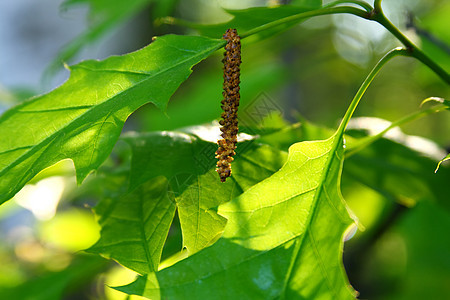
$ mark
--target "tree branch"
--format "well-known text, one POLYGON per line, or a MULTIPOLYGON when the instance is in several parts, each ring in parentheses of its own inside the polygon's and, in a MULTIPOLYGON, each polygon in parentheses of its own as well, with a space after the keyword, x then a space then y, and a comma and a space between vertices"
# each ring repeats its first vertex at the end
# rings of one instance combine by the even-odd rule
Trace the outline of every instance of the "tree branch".
POLYGON ((333 7, 340 4, 355 4, 363 8, 368 12, 370 13, 374 9, 371 5, 364 1, 356 0, 339 0, 335 1, 323 6, 323 8, 333 7))
POLYGON ((269 29, 291 22, 298 21, 309 18, 317 16, 335 14, 343 14, 343 13, 356 15, 365 19, 369 19, 369 14, 368 12, 358 8, 347 6, 343 6, 341 7, 327 7, 315 10, 305 12, 279 19, 252 29, 242 34, 240 34, 241 38, 245 38, 249 36, 260 32, 269 29))
POLYGON ((399 47, 394 49, 389 52, 383 57, 380 60, 371 71, 362 84, 353 99, 347 111, 342 120, 337 132, 343 132, 345 129, 357 106, 368 87, 378 73, 385 64, 391 59, 396 56, 409 56, 408 51, 399 47))
POLYGON ((350 147, 346 148, 345 157, 347 158, 353 155, 359 151, 367 147, 379 139, 383 137, 383 135, 393 128, 397 127, 401 125, 418 119, 426 116, 430 114, 439 112, 447 110, 448 108, 447 106, 442 104, 443 105, 438 105, 430 108, 421 110, 413 113, 402 118, 392 123, 386 128, 380 132, 374 135, 368 136, 360 140, 355 144, 350 147))
POLYGON ((377 13, 382 12, 381 1, 383 0, 375 0, 374 3, 374 9, 375 13, 377 13))
POLYGON ((414 16, 411 12, 409 13, 408 14, 408 18, 406 26, 407 29, 412 29, 417 35, 421 36, 441 49, 449 55, 450 55, 450 46, 430 32, 424 29, 417 26, 414 20, 414 16))
POLYGON ((370 14, 368 19, 373 20, 377 22, 387 29, 392 34, 410 51, 412 57, 414 57, 426 65, 432 70, 443 80, 450 85, 450 75, 440 66, 432 60, 420 49, 415 45, 396 27, 388 20, 383 11, 381 7, 381 0, 379 0, 374 2, 374 11, 370 14))

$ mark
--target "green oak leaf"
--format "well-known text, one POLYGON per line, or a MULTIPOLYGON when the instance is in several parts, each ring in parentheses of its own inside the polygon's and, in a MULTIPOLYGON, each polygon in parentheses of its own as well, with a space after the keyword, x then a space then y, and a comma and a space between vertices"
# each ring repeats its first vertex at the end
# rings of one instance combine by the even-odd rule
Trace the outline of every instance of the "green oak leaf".
POLYGON ((158 272, 141 277, 129 285, 115 288, 128 294, 140 295, 154 299, 208 299, 212 298, 231 299, 272 299, 276 298, 293 299, 354 299, 355 293, 348 283, 342 264, 343 233, 354 221, 350 216, 339 189, 343 158, 343 150, 342 132, 326 140, 301 142, 290 146, 288 160, 281 169, 265 180, 253 186, 233 200, 219 207, 219 214, 227 218, 228 222, 222 237, 213 245, 177 263, 158 272))
MULTIPOLYGON (((132 157, 130 177, 130 188, 132 189, 143 182, 161 175, 169 180, 169 196, 176 203, 183 235, 183 246, 192 254, 213 243, 223 231, 226 222, 225 218, 217 214, 215 208, 221 204, 231 200, 253 185, 271 175, 281 167, 285 160, 285 153, 267 146, 255 144, 251 141, 239 143, 233 166, 233 175, 227 182, 221 183, 215 170, 216 159, 214 153, 217 149, 217 144, 203 140, 197 136, 181 132, 154 132, 138 134, 133 133, 124 135, 122 139, 131 145, 132 157), (267 164, 260 165, 259 160, 263 161, 267 164)), ((199 126, 195 130, 215 130, 220 133, 218 126, 199 126)))
POLYGON ((77 172, 77 179, 79 183, 94 169, 98 168, 110 153, 128 116, 145 103, 151 102, 161 109, 165 109, 170 97, 182 82, 190 75, 192 67, 222 46, 224 42, 203 37, 167 35, 158 38, 150 45, 138 51, 126 55, 111 57, 103 61, 86 61, 70 67, 71 77, 64 85, 47 94, 32 99, 5 112, 0 118, 0 203, 5 202, 21 189, 23 185, 39 172, 61 160, 68 158, 73 159, 77 172))
POLYGON ((217 149, 216 144, 204 141, 192 135, 180 132, 154 132, 138 134, 125 134, 122 139, 130 145, 132 150, 132 158, 130 176, 130 190, 143 183, 159 176, 164 176, 169 182, 170 189, 167 190, 167 195, 176 205, 183 235, 183 246, 187 248, 189 253, 193 253, 207 246, 217 239, 216 236, 222 234, 226 220, 217 214, 214 208, 220 204, 229 201, 240 194, 242 190, 236 182, 232 181, 221 184, 214 169, 215 165, 214 153, 217 149))
MULTIPOLYGON (((216 207, 223 203, 230 201, 258 182, 268 177, 278 170, 282 165, 286 158, 286 153, 265 145, 248 145, 248 149, 243 152, 238 152, 233 165, 233 173, 226 183, 221 183, 217 178, 217 174, 214 168, 210 169, 205 175, 193 175, 184 183, 187 187, 180 192, 176 197, 178 210, 183 236, 183 244, 187 249, 190 255, 212 244, 222 235, 226 222, 226 218, 217 213, 216 207)), ((214 143, 214 150, 218 147, 214 143)), ((174 190, 178 185, 174 184, 174 190)))
POLYGON ((227 220, 217 213, 217 206, 231 200, 258 182, 270 176, 280 168, 286 159, 286 153, 265 145, 248 142, 239 143, 235 162, 233 164, 233 175, 225 183, 221 183, 215 170, 215 162, 214 153, 217 148, 217 144, 205 141, 194 135, 181 132, 153 132, 149 133, 128 133, 121 138, 131 146, 132 158, 130 173, 130 191, 123 196, 103 199, 95 209, 102 229, 100 240, 87 252, 98 253, 142 274, 147 274, 156 270, 160 261, 162 249, 176 209, 177 208, 183 236, 183 245, 190 255, 210 245, 221 236, 227 220))

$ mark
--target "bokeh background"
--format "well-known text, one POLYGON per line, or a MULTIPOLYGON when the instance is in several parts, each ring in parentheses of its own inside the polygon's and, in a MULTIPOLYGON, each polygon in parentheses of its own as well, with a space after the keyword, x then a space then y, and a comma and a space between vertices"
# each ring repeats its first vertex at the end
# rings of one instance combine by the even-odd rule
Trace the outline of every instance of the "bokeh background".
MULTIPOLYGON (((162 17, 171 16, 195 22, 216 23, 231 18, 224 10, 277 4, 277 1, 249 0, 218 1, 202 0, 134 0, 122 8, 119 0, 71 0, 64 2, 53 0, 2 0, 0 4, 0 113, 28 98, 48 91, 63 83, 70 75, 62 64, 72 64, 85 59, 101 59, 134 51, 152 42, 152 37, 168 33, 196 34, 186 27, 164 24, 162 17)), ((0 295, 15 295, 15 299, 21 299, 17 291, 25 289, 60 291, 61 299, 126 299, 124 295, 105 286, 127 283, 134 278, 134 273, 99 258, 85 255, 81 252, 98 239, 98 226, 91 211, 100 194, 89 182, 92 176, 80 187, 76 187, 72 162, 63 161, 32 182, 13 199, 0 207, 0 295)), ((325 127, 335 128, 359 86, 375 63, 389 50, 400 45, 386 30, 377 24, 347 14, 314 18, 266 40, 243 42, 242 88, 243 106, 263 94, 278 104, 286 121, 293 122, 305 119, 325 127)), ((388 201, 383 195, 363 186, 347 185, 344 177, 342 193, 366 229, 346 244, 345 263, 351 281, 364 299, 444 299, 450 295, 450 242, 447 231, 450 226, 449 213, 433 203, 421 203, 407 209, 388 201)), ((195 67, 192 75, 173 96, 166 116, 150 104, 143 107, 128 120, 123 131, 136 130, 141 131, 168 130, 212 121, 220 116, 221 78, 221 53, 217 53, 195 67)), ((418 110, 421 101, 430 96, 449 97, 450 87, 425 66, 410 58, 396 58, 385 67, 369 88, 356 112, 356 116, 369 116, 393 121, 418 110)), ((389 19, 449 72, 450 68, 450 2, 443 0, 384 0, 383 6, 389 19)), ((402 126, 403 132, 428 138, 442 150, 450 146, 450 119, 448 113, 440 113, 402 126)), ((175 250, 179 245, 179 231, 175 226, 171 233, 175 250)))

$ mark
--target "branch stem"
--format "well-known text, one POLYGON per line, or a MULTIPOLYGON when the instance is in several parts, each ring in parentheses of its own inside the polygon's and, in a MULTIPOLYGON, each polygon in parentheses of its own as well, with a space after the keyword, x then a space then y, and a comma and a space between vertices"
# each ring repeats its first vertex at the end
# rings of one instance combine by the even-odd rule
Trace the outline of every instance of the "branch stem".
POLYGON ((386 128, 378 133, 374 135, 363 138, 357 143, 346 150, 345 155, 346 158, 351 156, 361 150, 370 145, 374 142, 383 137, 385 133, 394 128, 404 124, 421 118, 433 113, 436 113, 448 109, 448 107, 442 104, 442 105, 433 106, 433 107, 415 112, 400 119, 394 122, 386 128))
POLYGON ((411 56, 417 59, 427 66, 444 81, 450 85, 450 74, 445 71, 444 69, 431 59, 420 49, 414 44, 395 26, 387 18, 384 13, 381 6, 381 0, 375 0, 373 10, 370 5, 363 1, 355 0, 343 1, 345 0, 338 0, 327 5, 320 9, 301 13, 273 21, 252 29, 240 35, 242 39, 251 35, 256 34, 262 31, 276 27, 288 23, 317 16, 335 14, 350 14, 358 16, 365 19, 375 21, 384 27, 400 41, 410 53, 411 56), (366 10, 349 6, 343 6, 333 7, 336 5, 346 3, 357 4, 366 10))
POLYGON ((411 56, 417 59, 427 66, 433 71, 443 80, 450 85, 450 74, 448 73, 440 66, 432 60, 420 49, 415 45, 395 26, 388 20, 381 9, 380 1, 378 1, 378 9, 377 6, 377 2, 376 0, 374 12, 369 19, 376 21, 384 27, 400 41, 408 50, 411 54, 411 56))
POLYGON ((375 0, 374 3, 374 9, 376 13, 382 12, 381 1, 383 0, 375 0))
POLYGON ((347 125, 355 110, 366 90, 380 70, 389 60, 396 56, 410 56, 410 53, 405 49, 399 48, 395 48, 389 52, 383 57, 380 60, 371 71, 366 78, 360 87, 353 99, 347 111, 342 120, 337 133, 339 134, 344 132, 347 125))
POLYGON ((335 1, 323 6, 323 8, 333 7, 340 4, 355 4, 363 8, 368 12, 370 13, 374 8, 371 5, 364 1, 354 0, 339 0, 335 1))
POLYGON ((240 35, 242 39, 252 35, 259 33, 259 32, 292 22, 317 16, 335 14, 343 14, 343 13, 356 15, 363 18, 369 19, 369 13, 365 11, 358 8, 347 6, 343 6, 339 7, 328 7, 306 12, 301 13, 290 16, 273 21, 252 29, 240 35))

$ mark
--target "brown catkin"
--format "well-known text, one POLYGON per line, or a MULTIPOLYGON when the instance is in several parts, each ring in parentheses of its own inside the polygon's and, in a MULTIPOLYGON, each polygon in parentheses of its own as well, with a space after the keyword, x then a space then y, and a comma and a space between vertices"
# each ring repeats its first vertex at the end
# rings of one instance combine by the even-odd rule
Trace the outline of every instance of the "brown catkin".
POLYGON ((222 119, 220 121, 222 137, 218 142, 219 147, 215 154, 218 160, 216 170, 220 177, 221 182, 225 182, 227 177, 231 176, 231 163, 235 154, 237 140, 238 126, 237 113, 239 104, 240 96, 239 90, 240 78, 241 50, 240 38, 235 29, 228 29, 222 38, 228 41, 225 47, 224 59, 222 61, 224 64, 224 69, 223 98, 221 107, 223 111, 221 115, 222 119))

